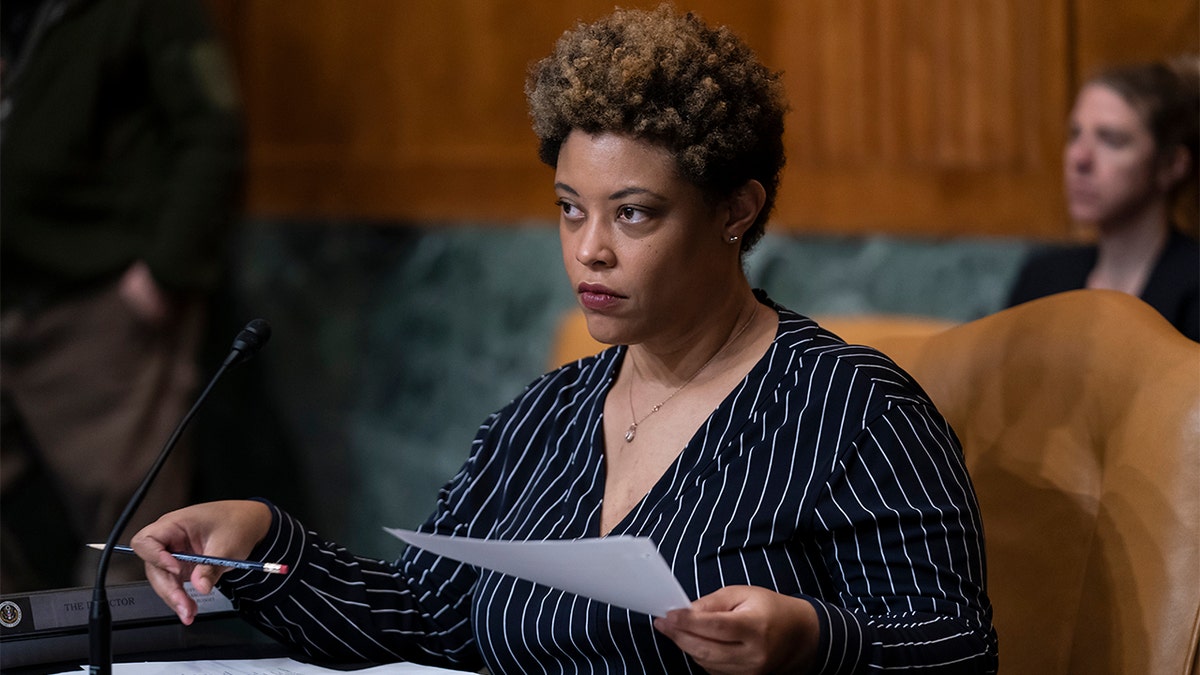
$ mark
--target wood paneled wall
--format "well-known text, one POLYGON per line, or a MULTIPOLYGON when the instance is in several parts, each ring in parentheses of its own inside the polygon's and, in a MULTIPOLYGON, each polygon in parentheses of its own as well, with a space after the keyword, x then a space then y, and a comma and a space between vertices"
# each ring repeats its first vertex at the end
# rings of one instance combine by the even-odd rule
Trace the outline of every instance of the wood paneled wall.
MULTIPOLYGON (((1060 151, 1065 115, 1082 74, 1106 61, 1154 57, 1197 47, 1197 0, 694 0, 684 4, 714 23, 730 24, 772 68, 783 70, 791 104, 787 138, 789 158, 773 226, 813 232, 1062 236, 1068 231, 1061 198, 1060 151)), ((250 134, 248 208, 255 216, 344 217, 409 221, 506 223, 554 219, 550 169, 538 163, 522 94, 526 66, 547 53, 564 29, 612 10, 612 0, 209 0, 233 47, 241 78, 250 134)), ((621 5, 654 6, 656 0, 621 5)))
POLYGON ((770 51, 784 71, 794 107, 789 134, 790 162, 781 219, 808 229, 835 231, 890 231, 944 233, 968 230, 974 233, 1033 232, 1058 220, 1046 207, 1058 191, 1057 137, 1066 100, 1061 64, 1066 62, 1062 0, 913 0, 892 2, 872 0, 809 0, 780 4, 779 27, 770 51))

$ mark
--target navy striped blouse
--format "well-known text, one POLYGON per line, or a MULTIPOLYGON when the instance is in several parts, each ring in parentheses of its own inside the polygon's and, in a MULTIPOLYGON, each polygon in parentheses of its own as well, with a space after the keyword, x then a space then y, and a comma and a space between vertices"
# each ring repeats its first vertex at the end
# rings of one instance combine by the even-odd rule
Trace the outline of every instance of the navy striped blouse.
MULTIPOLYGON (((752 584, 808 600, 817 608, 821 623, 819 673, 850 673, 916 666, 924 673, 995 672, 997 644, 985 589, 985 556, 978 508, 956 436, 920 388, 891 361, 872 349, 847 345, 808 319, 772 304, 781 317, 776 339, 762 359, 702 425, 671 467, 612 533, 651 537, 685 590, 695 599, 727 585, 752 584)), ((321 659, 377 661, 406 660, 499 673, 698 673, 703 671, 651 625, 652 618, 410 548, 394 563, 359 558, 325 541, 276 508, 272 530, 253 555, 291 564, 289 576, 229 572, 221 583, 242 611, 265 630, 321 659)), ((603 403, 627 350, 618 346, 542 376, 480 427, 467 462, 441 491, 434 514, 419 529, 440 534, 510 540, 572 539, 598 536, 604 480, 603 403)))

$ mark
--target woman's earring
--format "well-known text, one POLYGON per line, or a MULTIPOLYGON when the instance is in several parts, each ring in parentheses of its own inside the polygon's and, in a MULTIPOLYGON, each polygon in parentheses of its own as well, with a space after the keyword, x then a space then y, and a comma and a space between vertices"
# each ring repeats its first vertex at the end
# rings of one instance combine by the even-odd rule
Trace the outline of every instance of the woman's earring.
POLYGON ((736 235, 731 235, 728 239, 729 243, 734 243, 738 241, 740 236, 736 235))

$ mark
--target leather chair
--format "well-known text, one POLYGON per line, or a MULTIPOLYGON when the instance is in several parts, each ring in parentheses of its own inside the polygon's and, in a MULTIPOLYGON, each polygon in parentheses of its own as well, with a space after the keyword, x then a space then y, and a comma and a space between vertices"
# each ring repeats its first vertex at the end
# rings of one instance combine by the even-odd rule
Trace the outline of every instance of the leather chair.
MULTIPOLYGON (((1200 674, 1200 379, 1200 345, 1187 339, 1142 301, 1118 292, 1086 290, 1046 297, 953 328, 912 318, 826 319, 822 323, 850 341, 872 345, 889 354, 921 383, 960 436, 983 516, 987 549, 989 589, 999 638, 1002 672, 1025 674, 1200 674)), ((556 364, 594 352, 602 346, 590 340, 580 315, 564 321, 555 353, 556 364)))
POLYGON ((869 338, 920 381, 959 435, 983 515, 988 561, 989 593, 993 601, 1002 673, 1163 674, 1200 673, 1197 645, 1200 634, 1200 345, 1182 336, 1152 308, 1132 296, 1110 291, 1083 290, 1043 298, 928 336, 896 335, 869 338))

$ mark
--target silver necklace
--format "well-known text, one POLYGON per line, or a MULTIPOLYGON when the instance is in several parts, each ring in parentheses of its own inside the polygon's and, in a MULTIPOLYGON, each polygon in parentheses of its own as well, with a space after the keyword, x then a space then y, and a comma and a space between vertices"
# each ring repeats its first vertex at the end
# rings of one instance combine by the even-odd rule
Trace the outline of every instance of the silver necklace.
MULTIPOLYGON (((631 377, 629 389, 629 403, 632 422, 624 435, 625 443, 631 443, 635 438, 638 427, 650 417, 656 413, 668 402, 693 381, 730 345, 737 341, 748 328, 756 315, 759 303, 756 301, 750 317, 724 344, 681 385, 676 389, 665 399, 653 407, 639 421, 636 417, 633 403, 632 392, 633 386, 631 377)), ((635 372, 637 371, 636 362, 630 354, 631 363, 635 372)))

